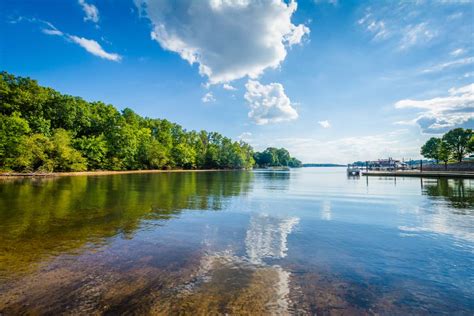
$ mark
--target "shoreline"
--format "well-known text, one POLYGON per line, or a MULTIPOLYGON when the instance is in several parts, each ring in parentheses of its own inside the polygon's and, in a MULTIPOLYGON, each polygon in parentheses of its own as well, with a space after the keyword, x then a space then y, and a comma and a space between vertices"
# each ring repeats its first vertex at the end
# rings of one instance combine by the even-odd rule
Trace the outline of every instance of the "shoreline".
POLYGON ((439 177, 448 178, 474 178, 474 172, 466 171, 417 171, 368 171, 362 172, 362 176, 384 176, 407 177, 412 177, 441 178, 439 177))
POLYGON ((91 171, 69 172, 62 172, 40 173, 19 173, 15 172, 7 173, 0 173, 0 179, 13 178, 26 178, 49 177, 55 177, 78 176, 101 176, 110 175, 133 174, 160 173, 175 173, 198 172, 209 172, 232 171, 246 171, 246 169, 180 169, 174 169, 168 170, 155 169, 151 170, 128 170, 114 171, 110 170, 98 171, 91 171))

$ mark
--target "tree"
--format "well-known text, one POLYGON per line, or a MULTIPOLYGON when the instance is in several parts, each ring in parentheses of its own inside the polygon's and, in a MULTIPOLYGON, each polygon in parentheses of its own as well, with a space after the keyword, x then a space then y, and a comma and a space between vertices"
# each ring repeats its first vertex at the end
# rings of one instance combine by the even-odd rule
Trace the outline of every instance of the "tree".
POLYGON ((34 171, 67 171, 107 169, 116 170, 133 169, 168 168, 178 167, 185 168, 250 168, 257 164, 261 166, 296 166, 301 163, 290 156, 286 149, 268 148, 263 153, 255 153, 250 145, 243 142, 236 142, 216 132, 197 131, 188 131, 179 125, 162 119, 143 118, 127 107, 120 113, 114 106, 98 102, 88 102, 79 97, 62 94, 51 88, 41 86, 34 80, 0 72, 0 169, 25 172, 34 171))
POLYGON ((255 163, 260 167, 275 166, 284 166, 297 167, 301 167, 301 161, 298 160, 290 156, 289 152, 283 148, 278 149, 273 147, 269 147, 262 152, 256 152, 253 156, 255 163))
POLYGON ((451 130, 444 135, 442 139, 445 142, 452 153, 453 158, 460 162, 461 162, 465 155, 469 153, 468 143, 472 137, 473 133, 471 129, 456 128, 456 129, 451 130))
POLYGON ((289 162, 288 166, 294 168, 298 168, 302 167, 302 162, 299 160, 293 157, 292 157, 289 162))
POLYGON ((52 144, 51 157, 54 163, 54 167, 53 167, 55 171, 82 171, 87 170, 86 160, 81 154, 78 150, 74 149, 71 145, 72 138, 70 132, 63 129, 56 129, 53 135, 51 140, 52 144))
POLYGON ((472 135, 469 141, 467 146, 469 153, 474 153, 474 135, 472 135))
POLYGON ((88 170, 98 170, 106 168, 106 162, 108 150, 107 143, 103 135, 97 136, 83 136, 80 138, 74 140, 74 147, 79 150, 83 157, 85 157, 87 161, 88 170))
POLYGON ((441 141, 438 146, 437 152, 437 156, 439 160, 444 162, 445 167, 445 171, 447 169, 447 165, 449 161, 451 154, 450 146, 444 141, 441 141))
POLYGON ((19 154, 20 145, 23 141, 23 136, 30 133, 30 129, 27 121, 20 117, 20 113, 15 112, 10 116, 0 114, 0 167, 3 166, 3 168, 9 169, 14 163, 15 159, 19 154))
POLYGON ((432 137, 421 147, 421 155, 429 159, 435 159, 437 164, 439 160, 438 152, 439 146, 442 141, 440 138, 432 137))
POLYGON ((184 168, 188 169, 195 168, 196 164, 196 154, 193 148, 190 147, 183 143, 181 143, 174 147, 171 152, 171 156, 175 165, 175 166, 184 168))
POLYGON ((34 171, 47 172, 52 172, 54 169, 54 162, 51 158, 51 153, 53 149, 53 145, 49 138, 41 134, 34 134, 30 136, 23 136, 20 145, 19 143, 18 155, 12 165, 13 170, 30 172, 34 171))
POLYGON ((281 166, 288 166, 289 163, 291 158, 289 153, 286 149, 282 148, 276 150, 276 154, 278 158, 278 164, 281 166))

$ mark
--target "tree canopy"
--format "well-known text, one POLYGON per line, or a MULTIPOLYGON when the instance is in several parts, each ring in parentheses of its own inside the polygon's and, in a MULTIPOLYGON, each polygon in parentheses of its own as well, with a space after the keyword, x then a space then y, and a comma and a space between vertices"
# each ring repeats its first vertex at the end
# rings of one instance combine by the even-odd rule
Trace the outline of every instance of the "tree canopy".
MULTIPOLYGON (((253 167, 255 163, 253 148, 243 141, 238 142, 214 132, 202 131, 188 131, 179 125, 168 120, 142 117, 129 108, 119 111, 113 106, 100 102, 87 102, 81 98, 62 94, 51 88, 41 86, 33 79, 15 76, 6 72, 0 72, 0 169, 24 172, 42 171, 46 172, 57 171, 108 170, 161 169, 181 168, 190 169, 240 169, 253 167)), ((285 149, 277 149, 278 153, 268 164, 292 165, 296 162, 285 149)))
POLYGON ((474 152, 474 132, 470 129, 457 128, 449 131, 440 138, 432 137, 421 147, 421 153, 424 157, 438 161, 442 161, 446 164, 452 159, 461 163, 464 157, 474 152))
POLYGON ((262 152, 255 152, 254 157, 255 162, 258 167, 279 166, 298 167, 302 166, 302 162, 295 158, 290 156, 289 152, 283 148, 279 148, 269 147, 262 152))

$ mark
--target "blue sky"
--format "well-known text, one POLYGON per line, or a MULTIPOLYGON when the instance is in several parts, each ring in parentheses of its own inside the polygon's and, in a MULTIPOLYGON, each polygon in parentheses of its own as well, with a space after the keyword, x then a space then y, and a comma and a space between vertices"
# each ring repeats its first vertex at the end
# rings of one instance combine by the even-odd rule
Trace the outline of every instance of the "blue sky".
POLYGON ((245 140, 259 150, 269 146, 283 146, 305 162, 346 162, 391 156, 395 158, 419 158, 419 147, 428 138, 455 127, 474 128, 474 1, 344 1, 210 0, 197 1, 145 0, 45 0, 39 1, 5 0, 0 5, 0 68, 17 75, 29 76, 64 93, 80 96, 90 101, 101 100, 122 109, 128 106, 143 116, 165 118, 178 123, 189 129, 217 131, 232 138, 245 140))

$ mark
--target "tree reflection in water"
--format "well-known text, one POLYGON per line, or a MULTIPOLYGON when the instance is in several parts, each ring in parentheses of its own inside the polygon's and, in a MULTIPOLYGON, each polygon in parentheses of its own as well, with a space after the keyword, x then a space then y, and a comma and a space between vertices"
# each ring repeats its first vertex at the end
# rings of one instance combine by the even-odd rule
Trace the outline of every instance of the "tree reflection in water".
POLYGON ((118 234, 131 238, 141 225, 155 224, 177 216, 184 210, 219 210, 223 208, 230 197, 245 194, 251 189, 253 174, 249 172, 228 172, 195 173, 133 174, 95 177, 89 176, 4 180, 0 185, 0 257, 0 277, 5 273, 26 271, 45 258, 66 252, 73 252, 88 244, 100 245, 118 234))
POLYGON ((442 198, 446 201, 453 207, 460 210, 456 211, 462 214, 463 213, 472 213, 474 205, 474 180, 470 179, 453 179, 440 178, 436 179, 422 179, 422 186, 423 188, 422 193, 432 197, 438 197, 442 198))

